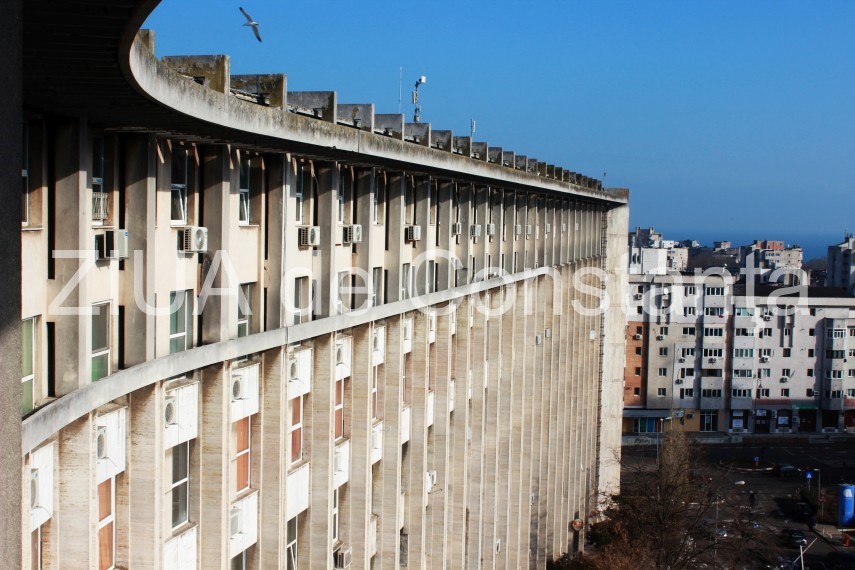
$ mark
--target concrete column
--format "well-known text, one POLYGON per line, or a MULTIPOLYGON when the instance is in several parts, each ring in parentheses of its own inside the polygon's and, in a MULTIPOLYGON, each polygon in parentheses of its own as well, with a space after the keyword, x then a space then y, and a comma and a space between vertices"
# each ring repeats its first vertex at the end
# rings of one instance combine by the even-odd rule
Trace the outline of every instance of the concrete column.
POLYGON ((284 514, 285 488, 283 479, 287 473, 287 464, 285 449, 286 436, 288 432, 286 406, 285 382, 283 382, 283 370, 287 362, 283 347, 264 352, 262 359, 261 378, 263 397, 260 401, 261 439, 256 441, 257 449, 261 455, 260 470, 260 479, 263 486, 258 533, 257 555, 259 568, 278 568, 284 566, 284 550, 286 543, 285 532, 287 521, 284 514))
POLYGON ((470 364, 469 353, 469 345, 472 334, 469 324, 469 299, 463 298, 456 311, 456 332, 451 341, 456 345, 452 351, 451 378, 455 380, 454 393, 454 408, 451 426, 450 457, 455 459, 449 464, 448 481, 448 492, 450 504, 449 515, 449 565, 453 568, 466 568, 466 553, 467 535, 470 531, 467 497, 470 489, 467 476, 470 462, 468 437, 470 426, 467 379, 470 364))
POLYGON ((336 314, 335 302, 338 298, 338 286, 335 259, 336 243, 341 242, 340 228, 337 221, 337 189, 339 172, 335 163, 314 161, 314 171, 317 179, 318 199, 314 207, 317 208, 319 226, 323 236, 313 261, 314 277, 319 279, 316 291, 319 297, 316 301, 319 305, 319 316, 332 316, 336 314))
MULTIPOLYGON (((482 484, 483 488, 482 499, 483 523, 482 548, 482 559, 484 566, 490 568, 495 567, 499 553, 506 545, 506 529, 500 527, 497 512, 501 503, 497 501, 498 470, 499 470, 498 427, 502 422, 498 414, 501 402, 506 397, 502 392, 500 383, 502 371, 502 343, 504 335, 501 315, 496 315, 501 299, 501 289, 491 289, 488 299, 483 299, 484 308, 493 313, 486 322, 484 413, 484 436, 483 441, 484 455, 482 484)), ((482 243, 489 241, 482 232, 482 243)))
POLYGON ((373 368, 371 364, 372 346, 372 333, 370 324, 354 328, 352 339, 351 373, 348 382, 350 386, 345 396, 345 412, 346 434, 349 434, 351 449, 350 469, 348 485, 357 492, 350 493, 347 525, 349 529, 348 538, 353 549, 354 568, 370 569, 370 557, 368 553, 368 530, 372 513, 371 493, 361 491, 370 489, 373 483, 371 457, 372 442, 371 385, 373 368))
MULTIPOLYGON (((205 225, 208 229, 208 253, 203 264, 203 274, 208 270, 217 268, 212 284, 212 289, 237 287, 238 283, 231 283, 222 258, 219 267, 212 266, 210 262, 217 253, 228 251, 231 238, 232 224, 230 192, 231 186, 231 159, 229 146, 224 145, 212 145, 204 147, 202 160, 203 176, 203 192, 202 199, 205 225)), ((237 315, 237 295, 208 295, 202 314, 202 345, 228 340, 230 336, 230 331, 235 330, 237 315), (229 325, 234 321, 235 327, 229 325)))
MULTIPOLYGON (((5 159, 0 164, 0 187, 5 198, 0 207, 0 226, 3 230, 4 255, 0 261, 0 290, 4 291, 6 299, 0 308, 0 351, 4 356, 0 361, 0 416, 7 420, 0 422, 0 456, 18 459, 5 461, 0 468, 0 513, 20 513, 22 508, 21 493, 21 424, 19 420, 21 411, 21 235, 20 231, 21 209, 21 189, 20 166, 22 162, 22 129, 21 125, 22 83, 21 56, 22 0, 12 0, 4 6, 5 16, 0 24, 0 50, 4 55, 0 60, 0 69, 7 89, 0 103, 0 149, 5 159)), ((5 516, 0 528, 0 550, 9 563, 17 565, 22 559, 22 539, 21 516, 5 516)))
MULTIPOLYGON (((425 544, 427 532, 425 497, 430 501, 430 496, 426 495, 427 449, 429 444, 426 417, 428 386, 428 319, 425 313, 417 310, 408 315, 413 321, 412 351, 409 355, 411 366, 409 379, 411 415, 410 440, 408 446, 409 463, 407 488, 408 496, 407 525, 408 533, 408 566, 412 568, 425 568, 426 554, 425 544)), ((422 217, 420 210, 425 209, 424 223, 427 224, 427 207, 419 208, 418 219, 422 217)), ((421 203, 428 203, 425 198, 421 203)))
POLYGON ((127 464, 133 468, 127 470, 130 520, 128 535, 128 558, 131 567, 159 567, 162 563, 163 528, 171 526, 171 513, 164 513, 162 507, 167 500, 164 496, 162 475, 168 471, 171 479, 171 464, 165 469, 162 429, 159 420, 163 412, 162 399, 156 386, 150 386, 133 392, 129 397, 128 420, 133 427, 133 437, 129 438, 127 450, 127 464))
POLYGON ((225 568, 228 562, 230 489, 229 484, 231 450, 230 400, 230 384, 227 364, 208 367, 201 371, 201 413, 199 419, 198 441, 200 461, 201 492, 200 509, 200 547, 198 558, 201 568, 225 568))
POLYGON ((120 302, 125 308, 124 353, 124 364, 127 368, 155 358, 155 315, 148 315, 137 303, 135 288, 140 291, 146 305, 155 307, 155 254, 150 248, 155 242, 156 162, 155 141, 153 135, 126 135, 121 138, 124 144, 125 180, 125 210, 133 214, 125 216, 125 227, 128 231, 130 259, 124 262, 124 278, 120 280, 120 302), (136 271, 138 262, 140 271, 136 271))
POLYGON ((333 440, 334 382, 334 343, 331 335, 323 335, 315 338, 313 342, 313 374, 311 395, 309 399, 310 409, 308 436, 311 464, 311 487, 308 567, 319 570, 332 568, 332 510, 334 445, 333 440))
POLYGON ((52 529, 56 529, 58 550, 56 558, 56 568, 86 570, 97 566, 97 538, 96 527, 98 515, 98 505, 95 481, 94 434, 90 417, 86 416, 67 426, 59 433, 58 463, 61 468, 56 471, 58 480, 55 487, 58 491, 56 499, 56 506, 51 524, 52 529))
MULTIPOLYGON (((390 318, 385 321, 386 351, 383 368, 385 373, 382 379, 382 405, 384 425, 383 457, 381 461, 382 493, 380 500, 380 516, 378 532, 378 551, 377 556, 383 570, 397 569, 400 558, 400 529, 398 518, 398 503, 401 499, 401 407, 402 394, 401 377, 401 323, 399 318, 390 318)), ((413 499, 409 496, 405 498, 408 502, 413 499)))
POLYGON ((471 409, 471 440, 469 450, 470 461, 469 470, 469 485, 473 491, 468 497, 467 503, 469 511, 469 528, 467 562, 467 567, 476 568, 480 566, 482 557, 487 553, 483 552, 481 541, 484 524, 484 442, 486 425, 485 412, 486 339, 489 334, 485 312, 479 309, 479 304, 472 298, 469 302, 474 304, 474 323, 471 340, 471 384, 472 388, 471 409))
POLYGON ((266 230, 267 256, 264 267, 265 273, 264 286, 267 290, 267 301, 265 309, 266 331, 286 326, 286 314, 282 306, 283 302, 293 302, 293 295, 288 299, 283 299, 282 281, 286 263, 285 257, 286 215, 287 191, 286 179, 290 164, 286 154, 272 154, 264 156, 266 164, 267 206, 266 230))
POLYGON ((396 301, 401 299, 402 278, 401 273, 401 260, 404 247, 411 247, 410 242, 404 242, 404 218, 403 197, 406 182, 405 177, 402 173, 389 173, 387 188, 387 213, 388 227, 384 227, 389 237, 384 266, 388 273, 388 283, 391 290, 387 292, 387 297, 390 302, 396 301))

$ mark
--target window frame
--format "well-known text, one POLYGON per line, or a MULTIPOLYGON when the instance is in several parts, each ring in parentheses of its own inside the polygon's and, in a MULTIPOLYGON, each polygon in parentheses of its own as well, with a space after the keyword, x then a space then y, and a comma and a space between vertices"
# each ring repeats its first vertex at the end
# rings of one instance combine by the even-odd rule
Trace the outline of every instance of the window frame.
POLYGON ((304 458, 303 416, 304 412, 304 407, 303 396, 298 396, 290 400, 289 405, 289 432, 291 449, 290 458, 290 465, 292 466, 301 462, 304 458), (295 403, 297 412, 299 413, 295 414, 295 403), (300 444, 295 446, 295 441, 300 444), (295 422, 295 415, 297 420, 295 422))
POLYGON ((106 479, 99 484, 96 492, 98 496, 98 511, 97 534, 98 546, 97 550, 98 554, 98 566, 99 570, 110 570, 116 568, 116 478, 114 476, 106 479), (103 552, 103 548, 101 542, 103 529, 108 528, 106 527, 111 526, 110 540, 111 558, 112 562, 105 567, 101 558, 103 552), (101 513, 102 502, 101 492, 102 486, 109 483, 109 504, 110 510, 108 514, 102 518, 101 513))
POLYGON ((94 382, 102 379, 110 375, 112 366, 111 349, 111 336, 112 332, 111 311, 111 300, 92 304, 93 313, 91 321, 90 340, 90 381, 94 382), (94 329, 95 319, 100 317, 105 315, 105 347, 96 348, 94 345, 94 329), (94 377, 95 371, 94 363, 97 358, 103 358, 106 357, 106 374, 97 378, 94 377), (95 314, 96 308, 98 312, 95 314))
POLYGON ((239 195, 238 224, 246 226, 251 224, 251 203, 250 199, 251 195, 251 158, 248 156, 241 156, 239 163, 238 183, 239 195))
POLYGON ((253 283, 245 283, 239 285, 239 293, 237 307, 238 314, 237 321, 237 337, 240 338, 252 334, 251 308, 252 292, 252 287, 253 283))
POLYGON ((286 524, 286 545, 285 550, 286 566, 286 570, 298 570, 298 546, 299 534, 298 515, 288 520, 286 524), (291 533, 292 529, 292 522, 293 524, 293 538, 291 533))
POLYGON ((188 302, 191 298, 189 294, 189 290, 180 290, 176 291, 171 291, 169 295, 169 308, 174 307, 175 299, 179 294, 183 294, 183 299, 180 307, 169 313, 170 320, 169 339, 169 354, 173 354, 185 351, 191 347, 190 336, 192 325, 190 318, 192 311, 188 311, 188 302), (183 320, 184 330, 180 332, 173 332, 173 315, 179 312, 180 309, 184 311, 183 320), (182 338, 184 339, 183 348, 177 350, 173 350, 173 342, 182 338))
POLYGON ((170 225, 175 226, 189 226, 188 203, 189 155, 189 149, 185 147, 173 144, 171 151, 170 174, 170 225), (175 172, 176 158, 176 153, 183 154, 183 177, 177 177, 175 172), (180 216, 176 217, 176 204, 179 215, 180 216))
POLYGON ((173 531, 189 522, 190 498, 190 441, 186 441, 176 445, 171 448, 171 453, 172 473, 170 490, 172 509, 172 529, 173 531), (176 496, 180 498, 182 491, 184 498, 184 519, 176 522, 175 512, 176 496), (184 469, 185 467, 184 476, 176 481, 176 462, 182 458, 185 460, 184 469))
POLYGON ((21 380, 22 386, 22 398, 21 402, 22 414, 27 413, 35 409, 36 399, 37 355, 37 317, 32 317, 22 320, 22 376, 21 380), (26 350, 27 344, 23 340, 27 333, 25 329, 26 323, 30 323, 30 340, 29 344, 30 350, 29 358, 30 374, 25 374, 24 363, 26 359, 26 350), (30 384, 29 390, 30 396, 30 407, 25 410, 24 401, 24 396, 27 390, 25 384, 30 384))
POLYGON ((345 390, 344 383, 344 379, 339 379, 335 381, 334 388, 334 440, 342 439, 345 437, 344 430, 344 396, 345 390))
POLYGON ((252 456, 251 452, 252 446, 252 429, 251 420, 252 416, 248 416, 232 423, 232 431, 234 446, 234 453, 232 461, 234 465, 234 475, 235 479, 234 491, 236 497, 251 489, 252 477, 252 456), (246 446, 242 448, 241 433, 241 425, 245 424, 246 442, 246 446), (240 471, 242 463, 245 463, 245 472, 246 470, 245 484, 241 486, 242 480, 240 471))

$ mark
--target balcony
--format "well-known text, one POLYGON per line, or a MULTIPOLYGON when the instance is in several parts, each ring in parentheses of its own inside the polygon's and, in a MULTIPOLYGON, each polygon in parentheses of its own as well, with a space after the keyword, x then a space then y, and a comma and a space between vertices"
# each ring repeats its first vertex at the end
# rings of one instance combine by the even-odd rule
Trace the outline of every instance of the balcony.
POLYGON ((108 219, 109 209, 109 194, 102 192, 93 192, 92 197, 92 221, 96 224, 103 224, 108 219))
POLYGON ((258 530, 257 526, 258 520, 258 503, 259 493, 256 489, 249 495, 233 504, 230 510, 229 523, 230 536, 229 543, 229 557, 233 558, 257 542, 258 530))
POLYGON ((346 440, 335 446, 333 461, 333 483, 335 489, 346 483, 349 478, 350 441, 346 440))
POLYGON ((425 417, 425 421, 427 426, 431 426, 434 424, 435 412, 435 392, 431 390, 427 395, 425 417))
POLYGON ((289 520, 308 509, 310 493, 310 463, 307 462, 290 472, 287 477, 287 486, 286 519, 289 520))
POLYGON ((163 548, 164 558, 164 570, 179 570, 197 567, 197 527, 193 526, 182 533, 172 538, 165 543, 163 548))
POLYGON ((378 516, 373 514, 372 514, 370 518, 368 529, 368 546, 367 557, 370 558, 377 553, 377 542, 378 520, 378 516))
POLYGON ((401 444, 408 442, 410 438, 411 409, 410 406, 406 406, 402 411, 401 416, 401 427, 400 431, 401 435, 401 444))

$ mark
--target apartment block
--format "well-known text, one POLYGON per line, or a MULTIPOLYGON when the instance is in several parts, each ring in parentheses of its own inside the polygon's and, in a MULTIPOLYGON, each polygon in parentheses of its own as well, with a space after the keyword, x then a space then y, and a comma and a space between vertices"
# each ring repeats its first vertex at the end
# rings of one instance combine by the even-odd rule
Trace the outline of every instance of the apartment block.
POLYGON ((21 482, 3 491, 3 501, 21 501, 20 516, 9 516, 2 536, 14 533, 23 568, 231 568, 545 568, 549 560, 584 549, 587 520, 602 492, 617 489, 625 319, 621 268, 628 223, 628 193, 558 166, 359 104, 340 103, 335 92, 294 92, 283 75, 231 76, 228 56, 154 57, 154 33, 138 27, 157 3, 102 0, 57 11, 51 3, 29 2, 25 8, 21 183, 21 226, 5 229, 22 251, 20 315, 1 334, 21 339, 22 374, 2 379, 23 394, 2 411, 21 433, 9 442, 3 474, 21 482), (60 20, 71 33, 32 38, 33 30, 55 28, 60 20))
POLYGON ((855 430, 855 298, 838 289, 815 287, 776 287, 738 281, 732 276, 723 272, 706 275, 682 274, 665 276, 631 277, 627 329, 627 351, 624 393, 624 434, 667 430, 666 422, 678 422, 690 431, 742 434, 832 433, 855 430))
POLYGON ((839 244, 828 246, 826 285, 833 287, 839 287, 844 288, 850 293, 855 293, 855 257, 853 257, 853 251, 855 251, 855 237, 847 234, 846 238, 839 244))

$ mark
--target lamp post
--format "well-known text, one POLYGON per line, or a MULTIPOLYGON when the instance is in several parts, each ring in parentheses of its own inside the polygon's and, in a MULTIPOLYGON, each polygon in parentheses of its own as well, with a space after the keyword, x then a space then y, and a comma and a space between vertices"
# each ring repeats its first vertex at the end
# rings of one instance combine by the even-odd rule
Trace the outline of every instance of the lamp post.
POLYGON ((753 405, 752 414, 754 417, 754 423, 752 431, 752 447, 755 447, 756 442, 757 422, 757 401, 762 398, 762 380, 758 380, 758 384, 756 398, 752 400, 752 407, 753 405))
POLYGON ((668 416, 661 419, 661 430, 657 433, 656 442, 656 463, 658 468, 659 462, 659 443, 662 433, 664 433, 664 422, 672 420, 673 418, 672 416, 668 416))

